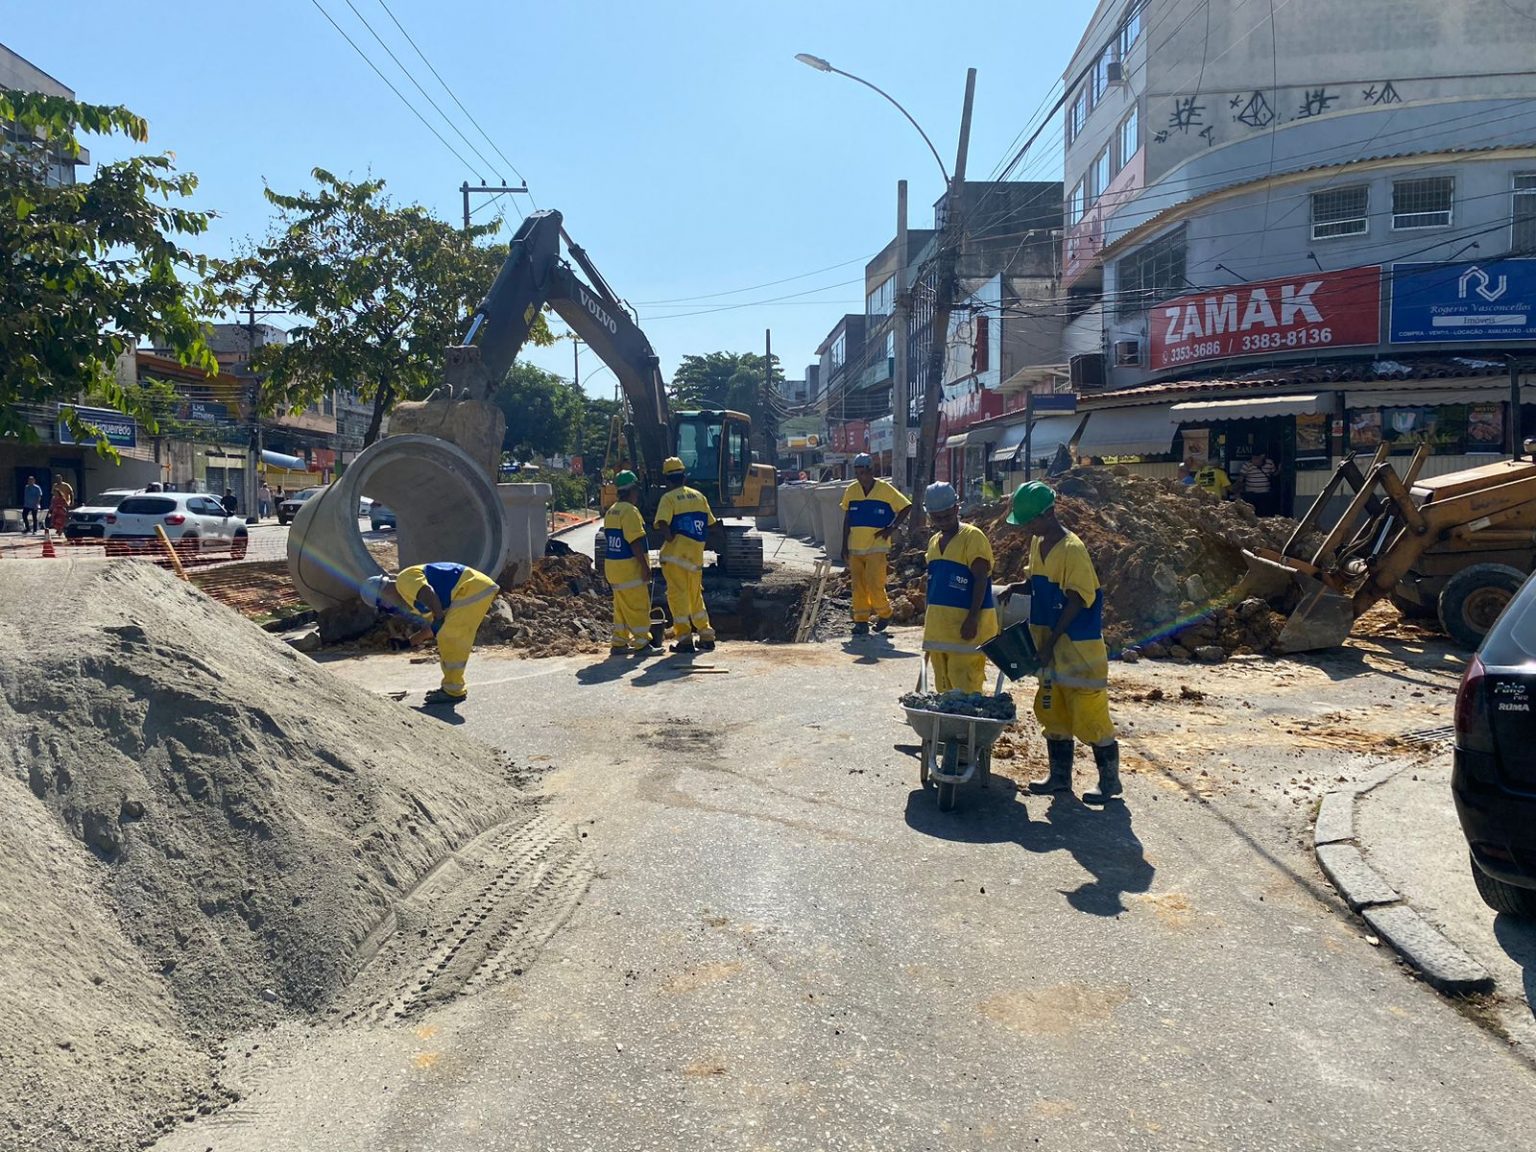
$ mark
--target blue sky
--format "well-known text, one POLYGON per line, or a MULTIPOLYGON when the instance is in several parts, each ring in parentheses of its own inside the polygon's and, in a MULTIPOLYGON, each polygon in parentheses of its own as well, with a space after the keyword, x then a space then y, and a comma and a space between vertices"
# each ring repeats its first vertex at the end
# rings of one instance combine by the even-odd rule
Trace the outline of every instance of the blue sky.
MULTIPOLYGON (((686 353, 761 349, 766 327, 790 377, 798 377, 839 314, 863 310, 862 264, 893 236, 896 180, 910 180, 913 226, 927 226, 942 183, 931 154, 899 113, 866 88, 795 62, 795 52, 810 52, 880 85, 904 104, 952 165, 967 66, 979 69, 969 175, 984 179, 1002 164, 1024 125, 1053 91, 1094 5, 1030 0, 947 8, 905 0, 854 3, 567 0, 554 4, 383 0, 511 165, 478 134, 375 1, 317 0, 467 161, 464 165, 412 114, 326 20, 312 0, 276 0, 267 4, 53 0, 47 4, 10 1, 0 40, 92 102, 123 104, 149 119, 152 149, 174 151, 179 167, 200 177, 196 205, 220 215, 204 249, 221 257, 265 232, 271 216, 262 181, 287 192, 309 185, 311 168, 386 179, 391 194, 458 220, 461 182, 517 183, 521 171, 540 208, 556 208, 618 294, 634 304, 668 375, 686 353), (488 161, 480 161, 392 63, 357 15, 366 19, 488 161), (802 276, 754 291, 714 295, 802 276)), ((1054 146, 1027 167, 1030 178, 1060 178, 1059 130, 1045 135, 1054 146)), ((563 344, 528 358, 569 376, 571 347, 563 344)), ((593 393, 611 396, 614 377, 583 355, 593 393)), ((122 155, 120 142, 90 141, 96 160, 122 155)), ((509 226, 531 203, 519 196, 509 226)))

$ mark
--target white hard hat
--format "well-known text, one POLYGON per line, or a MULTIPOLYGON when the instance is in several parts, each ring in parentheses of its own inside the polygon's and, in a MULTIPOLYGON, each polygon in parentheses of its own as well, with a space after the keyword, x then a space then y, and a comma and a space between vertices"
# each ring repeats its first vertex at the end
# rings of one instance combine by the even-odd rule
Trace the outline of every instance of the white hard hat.
POLYGON ((388 578, 382 574, 363 581, 359 588, 359 596, 368 605, 375 608, 379 607, 381 603, 381 595, 388 578))
POLYGON ((945 482, 936 482, 926 488, 924 496, 924 508, 929 512, 946 511, 958 506, 958 496, 953 486, 945 482))

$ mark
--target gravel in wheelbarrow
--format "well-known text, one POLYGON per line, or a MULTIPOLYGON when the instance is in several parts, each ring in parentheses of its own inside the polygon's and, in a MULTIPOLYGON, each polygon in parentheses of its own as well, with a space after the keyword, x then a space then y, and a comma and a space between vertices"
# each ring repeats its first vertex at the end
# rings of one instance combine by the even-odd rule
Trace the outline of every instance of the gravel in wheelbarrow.
POLYGON ((904 708, 991 720, 1012 721, 1017 715, 1015 700, 1008 694, 995 695, 950 691, 946 692, 914 692, 903 695, 899 702, 904 708))

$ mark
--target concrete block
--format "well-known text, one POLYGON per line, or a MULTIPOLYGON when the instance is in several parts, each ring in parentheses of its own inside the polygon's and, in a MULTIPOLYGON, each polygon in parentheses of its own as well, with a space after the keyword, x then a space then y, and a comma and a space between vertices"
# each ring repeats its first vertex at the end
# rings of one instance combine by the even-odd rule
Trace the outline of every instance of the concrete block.
POLYGON ((1358 848, 1349 843, 1332 843, 1318 846, 1315 851, 1320 865, 1331 882, 1352 909, 1358 911, 1368 906, 1395 902, 1401 899, 1400 894, 1366 863, 1358 848))
POLYGON ((1354 824, 1353 820, 1355 795, 1353 791, 1329 792, 1323 799, 1314 829, 1314 845, 1320 845, 1354 840, 1354 824))
MULTIPOLYGON (((548 522, 547 507, 552 491, 551 485, 544 483, 525 484, 497 484, 497 491, 502 507, 507 545, 506 565, 516 565, 515 584, 525 583, 530 575, 534 560, 543 555, 548 539, 548 522)), ((487 573, 496 577, 500 573, 487 573)))
POLYGON ((1457 995, 1492 992, 1494 985, 1493 977, 1483 966, 1452 943, 1407 904, 1365 908, 1362 914, 1371 927, 1399 953, 1407 963, 1421 974, 1427 983, 1443 993, 1457 995))

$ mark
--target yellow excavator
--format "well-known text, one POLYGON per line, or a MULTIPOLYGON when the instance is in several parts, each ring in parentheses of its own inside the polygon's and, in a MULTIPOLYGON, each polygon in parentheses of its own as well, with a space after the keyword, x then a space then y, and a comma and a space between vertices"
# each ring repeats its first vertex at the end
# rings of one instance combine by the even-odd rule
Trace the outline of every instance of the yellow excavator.
POLYGON ((1420 477, 1430 449, 1421 445, 1400 478, 1388 459, 1389 445, 1383 444, 1364 473, 1352 458, 1343 462, 1281 551, 1244 552, 1249 569, 1237 595, 1261 597, 1290 615, 1275 648, 1286 653, 1337 647, 1348 636, 1355 620, 1383 598, 1390 598, 1405 616, 1437 617, 1448 636, 1465 647, 1475 648, 1536 564, 1536 459, 1506 460, 1431 478, 1420 477), (1352 498, 1340 518, 1324 533, 1320 520, 1332 501, 1347 488, 1352 498))

